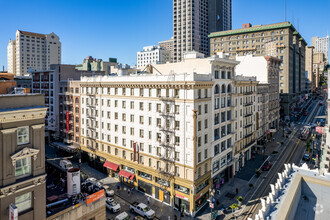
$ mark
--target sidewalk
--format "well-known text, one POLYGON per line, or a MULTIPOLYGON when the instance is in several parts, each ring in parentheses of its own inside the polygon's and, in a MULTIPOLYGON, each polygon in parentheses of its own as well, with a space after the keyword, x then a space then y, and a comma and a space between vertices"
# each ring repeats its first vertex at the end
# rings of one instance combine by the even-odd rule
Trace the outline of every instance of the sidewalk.
MULTIPOLYGON (((107 175, 100 172, 91 167, 87 163, 83 163, 80 170, 90 177, 93 177, 99 180, 104 184, 109 185, 111 189, 115 190, 115 195, 119 197, 125 201, 130 204, 134 202, 140 202, 148 204, 148 197, 143 193, 131 188, 115 179, 107 176, 107 175), (120 186, 120 190, 116 190, 118 185, 120 186), (128 193, 128 189, 131 189, 130 193, 128 193)), ((175 214, 179 220, 180 218, 180 212, 169 206, 151 197, 150 198, 150 207, 155 211, 157 219, 165 220, 174 219, 175 214)), ((188 220, 194 219, 191 217, 184 216, 186 217, 181 217, 181 219, 188 220)), ((80 166, 74 162, 74 166, 76 167, 80 166)))

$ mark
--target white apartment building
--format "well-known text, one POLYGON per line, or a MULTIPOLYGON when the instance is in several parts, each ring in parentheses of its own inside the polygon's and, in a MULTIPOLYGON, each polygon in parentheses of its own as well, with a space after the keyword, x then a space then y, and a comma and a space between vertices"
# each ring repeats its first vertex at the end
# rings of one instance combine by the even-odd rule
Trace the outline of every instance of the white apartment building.
POLYGON ((158 46, 146 46, 148 47, 143 47, 143 50, 137 52, 137 68, 141 68, 148 65, 149 64, 153 65, 158 64, 163 64, 169 61, 170 61, 170 51, 169 51, 162 47, 158 46))
MULTIPOLYGON (((257 109, 256 108, 257 113, 256 117, 257 125, 257 132, 256 136, 257 140, 261 141, 261 139, 266 140, 267 137, 268 141, 279 128, 280 110, 279 83, 279 75, 281 62, 281 59, 269 56, 261 56, 247 55, 245 56, 237 56, 236 60, 241 62, 236 66, 236 74, 249 77, 256 77, 256 81, 258 81, 257 88, 257 99, 256 103, 257 109)), ((282 75, 280 80, 284 80, 282 75)))
POLYGON ((173 0, 173 26, 174 48, 174 58, 173 62, 178 62, 182 60, 186 52, 195 51, 202 53, 207 56, 209 53, 209 42, 208 33, 219 31, 230 30, 232 27, 231 0, 173 0))
POLYGON ((329 63, 329 35, 325 36, 327 37, 321 38, 317 37, 312 37, 312 46, 314 46, 314 51, 317 52, 322 52, 324 55, 327 63, 329 63))
POLYGON ((238 62, 227 58, 221 55, 208 58, 197 58, 199 54, 189 53, 183 62, 154 65, 156 71, 121 76, 81 77, 81 150, 90 158, 101 160, 108 169, 109 174, 167 204, 183 210, 189 214, 193 215, 206 204, 213 181, 217 187, 233 176, 233 146, 236 141, 234 123, 236 118, 234 113, 235 93, 234 83, 235 75, 234 69, 238 62))
POLYGON ((9 41, 7 48, 7 60, 8 72, 13 73, 17 75, 27 75, 29 72, 29 70, 49 70, 50 64, 61 64, 61 43, 58 36, 54 33, 46 34, 42 34, 23 31, 17 29, 16 34, 16 39, 9 41))

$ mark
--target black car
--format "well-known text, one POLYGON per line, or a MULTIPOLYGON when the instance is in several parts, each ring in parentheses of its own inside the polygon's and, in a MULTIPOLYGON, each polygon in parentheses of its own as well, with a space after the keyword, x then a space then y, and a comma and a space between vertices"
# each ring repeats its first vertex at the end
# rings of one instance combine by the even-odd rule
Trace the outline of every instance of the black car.
POLYGON ((304 154, 303 158, 301 158, 305 161, 310 161, 310 154, 306 154, 308 153, 304 154))

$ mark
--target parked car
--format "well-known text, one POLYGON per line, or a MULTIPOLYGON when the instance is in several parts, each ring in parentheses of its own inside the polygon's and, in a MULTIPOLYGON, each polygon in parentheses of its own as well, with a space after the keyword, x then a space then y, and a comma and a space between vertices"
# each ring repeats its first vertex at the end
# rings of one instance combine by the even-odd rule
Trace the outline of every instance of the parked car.
POLYGON ((114 190, 112 190, 108 187, 110 186, 105 185, 101 187, 105 190, 105 192, 107 197, 111 197, 114 196, 114 190))
POLYGON ((304 154, 302 159, 305 161, 309 161, 310 159, 310 154, 306 154, 308 153, 304 154))
POLYGON ((144 203, 140 203, 134 202, 134 203, 130 205, 130 208, 131 212, 134 212, 148 219, 153 219, 154 215, 155 217, 155 212, 151 209, 145 204, 144 203))
POLYGON ((270 169, 272 165, 270 162, 271 161, 267 161, 263 164, 262 169, 263 171, 267 171, 270 170, 270 169))
POLYGON ((323 102, 319 102, 319 105, 322 106, 323 104, 323 102))
POLYGON ((114 213, 115 213, 119 212, 121 208, 119 203, 118 203, 112 199, 108 198, 106 201, 106 208, 113 212, 114 213))
POLYGON ((145 220, 145 218, 140 216, 136 216, 135 218, 134 216, 134 220, 145 220))
POLYGON ((73 168, 72 163, 70 161, 65 159, 66 160, 60 160, 60 165, 63 169, 68 170, 72 168, 73 168))
POLYGON ((116 216, 115 219, 116 220, 129 220, 130 219, 129 215, 125 212, 122 212, 122 213, 116 216))

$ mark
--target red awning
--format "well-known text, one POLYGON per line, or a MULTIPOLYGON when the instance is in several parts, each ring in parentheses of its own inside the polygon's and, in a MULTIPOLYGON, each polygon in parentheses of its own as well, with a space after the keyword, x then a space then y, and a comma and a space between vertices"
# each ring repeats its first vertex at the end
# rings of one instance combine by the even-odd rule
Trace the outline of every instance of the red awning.
POLYGON ((129 179, 133 180, 135 176, 136 175, 132 174, 129 179))
POLYGON ((108 168, 114 171, 118 171, 117 170, 119 166, 119 165, 116 164, 108 161, 106 161, 103 166, 108 168))
POLYGON ((124 170, 120 170, 119 173, 119 175, 124 177, 126 178, 130 178, 132 175, 134 179, 134 174, 133 174, 129 172, 124 170))

